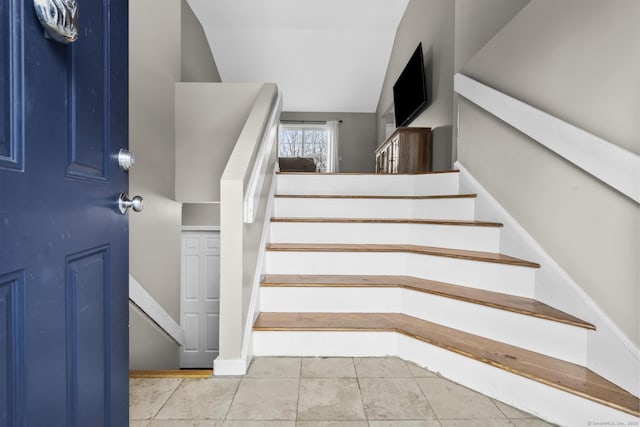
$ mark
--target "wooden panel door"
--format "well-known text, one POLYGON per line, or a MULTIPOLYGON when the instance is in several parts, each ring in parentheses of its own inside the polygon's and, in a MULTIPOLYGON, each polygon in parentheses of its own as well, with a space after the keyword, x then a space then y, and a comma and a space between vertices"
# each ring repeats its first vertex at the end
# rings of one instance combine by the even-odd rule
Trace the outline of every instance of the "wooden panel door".
POLYGON ((128 424, 128 221, 117 209, 118 194, 127 191, 128 179, 117 163, 117 151, 127 147, 128 127, 127 92, 128 60, 127 56, 128 4, 125 0, 79 1, 79 38, 74 44, 63 45, 45 37, 31 0, 1 0, 0 5, 0 426, 123 426, 128 424))

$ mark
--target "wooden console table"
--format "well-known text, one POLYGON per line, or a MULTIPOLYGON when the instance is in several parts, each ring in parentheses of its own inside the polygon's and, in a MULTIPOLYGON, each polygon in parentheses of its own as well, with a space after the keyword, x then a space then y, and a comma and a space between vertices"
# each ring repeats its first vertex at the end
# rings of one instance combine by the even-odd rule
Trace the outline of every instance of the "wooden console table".
POLYGON ((401 127, 395 130, 375 152, 376 158, 376 173, 399 173, 406 174, 427 172, 431 171, 431 159, 432 147, 431 128, 401 127))

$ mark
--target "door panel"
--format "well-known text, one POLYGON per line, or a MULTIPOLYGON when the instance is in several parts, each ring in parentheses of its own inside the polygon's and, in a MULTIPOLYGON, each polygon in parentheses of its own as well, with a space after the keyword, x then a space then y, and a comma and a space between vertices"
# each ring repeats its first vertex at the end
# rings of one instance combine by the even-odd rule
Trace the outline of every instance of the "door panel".
POLYGON ((1 81, 0 160, 0 346, 5 349, 0 355, 0 426, 93 426, 128 425, 128 218, 116 210, 117 195, 128 190, 128 178, 116 163, 117 152, 128 145, 127 74, 127 0, 79 1, 80 28, 78 41, 70 45, 62 45, 46 38, 34 12, 32 1, 4 0, 0 9, 0 77, 1 81))
POLYGON ((24 287, 24 272, 18 272, 0 276, 0 343, 7 343, 0 347, 0 365, 7 369, 0 369, 0 425, 5 426, 17 425, 23 411, 21 395, 22 390, 24 351, 23 339, 24 327, 24 295, 22 291, 24 287))
POLYGON ((23 59, 21 38, 19 37, 22 32, 22 12, 19 0, 7 0, 0 3, 0 58, 4 58, 0 64, 0 169, 23 169, 23 134, 20 126, 22 122, 22 110, 19 106, 23 105, 21 64, 23 59))
POLYGON ((74 178, 103 181, 107 180, 108 142, 108 131, 106 126, 109 121, 109 99, 106 93, 108 87, 105 80, 110 73, 108 58, 104 54, 109 48, 104 8, 108 3, 100 7, 96 7, 95 12, 89 16, 82 15, 82 23, 100 37, 87 37, 67 52, 67 69, 70 70, 68 82, 68 97, 71 102, 68 105, 71 126, 68 141, 69 164, 67 174, 74 178))
POLYGON ((108 382, 111 373, 106 358, 108 354, 110 327, 107 314, 109 310, 109 274, 107 266, 109 265, 110 247, 106 245, 95 249, 86 251, 67 257, 66 276, 66 295, 67 374, 68 399, 71 405, 75 405, 68 412, 77 419, 71 419, 71 425, 91 425, 94 419, 105 419, 105 408, 109 407, 108 382), (95 391, 99 391, 101 398, 96 398, 95 391), (95 373, 103 373, 102 376, 95 373))
POLYGON ((217 357, 219 350, 219 333, 220 265, 219 232, 200 232, 184 231, 182 237, 182 268, 181 291, 181 322, 185 331, 185 345, 181 348, 180 357, 180 367, 185 368, 212 368, 213 360, 217 357))

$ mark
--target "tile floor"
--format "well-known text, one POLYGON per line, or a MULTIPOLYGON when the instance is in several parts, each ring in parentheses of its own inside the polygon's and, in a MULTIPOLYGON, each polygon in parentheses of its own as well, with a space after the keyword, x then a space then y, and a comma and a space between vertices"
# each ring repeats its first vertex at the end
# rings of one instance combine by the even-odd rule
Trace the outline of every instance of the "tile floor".
POLYGON ((546 422, 447 380, 431 372, 397 358, 255 358, 245 377, 215 377, 208 379, 130 379, 130 413, 131 427, 369 427, 500 427, 504 426, 527 427, 550 426, 546 422))

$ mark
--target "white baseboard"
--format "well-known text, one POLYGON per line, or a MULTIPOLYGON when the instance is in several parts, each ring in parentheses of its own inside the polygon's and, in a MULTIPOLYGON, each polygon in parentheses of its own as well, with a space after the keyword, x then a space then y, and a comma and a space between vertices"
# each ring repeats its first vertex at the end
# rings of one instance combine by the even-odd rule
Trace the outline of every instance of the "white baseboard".
POLYGON ((455 162, 456 169, 460 169, 460 191, 478 193, 475 210, 477 219, 502 222, 504 226, 501 236, 501 251, 511 255, 539 262, 542 267, 536 272, 535 285, 535 295, 536 299, 591 323, 595 325, 598 330, 589 332, 587 343, 587 367, 636 396, 640 396, 640 351, 605 313, 598 305, 553 259, 540 245, 463 166, 460 162, 455 162))
POLYGON ((249 361, 245 358, 233 359, 222 359, 219 357, 214 360, 213 364, 214 374, 216 376, 237 376, 246 374, 249 361))

